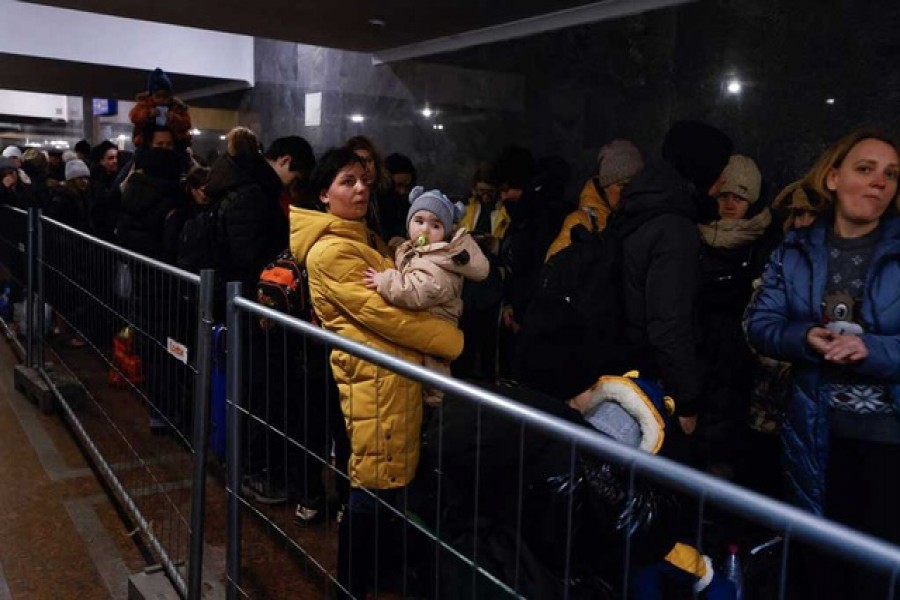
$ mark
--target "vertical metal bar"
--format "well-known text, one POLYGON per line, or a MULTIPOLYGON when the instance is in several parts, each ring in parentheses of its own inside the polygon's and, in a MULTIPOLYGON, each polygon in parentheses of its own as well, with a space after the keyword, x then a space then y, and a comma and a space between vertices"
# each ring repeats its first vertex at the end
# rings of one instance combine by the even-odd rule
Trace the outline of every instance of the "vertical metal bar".
POLYGON ((34 342, 34 281, 35 259, 35 222, 36 210, 34 206, 29 206, 27 214, 27 254, 26 267, 27 271, 26 278, 26 303, 25 307, 26 313, 26 364, 30 367, 34 366, 34 354, 33 350, 34 342))
POLYGON ((206 473, 208 450, 209 420, 209 403, 211 380, 211 369, 212 345, 211 340, 213 321, 212 308, 215 272, 211 270, 203 270, 200 274, 200 285, 198 297, 197 350, 196 366, 197 370, 194 386, 193 441, 194 453, 192 499, 190 523, 190 548, 188 582, 188 600, 199 600, 201 595, 206 493, 206 473))
POLYGON ((226 352, 227 394, 227 411, 228 432, 227 436, 228 482, 230 493, 228 499, 228 516, 226 569, 228 584, 226 595, 228 600, 236 600, 238 587, 240 583, 241 510, 238 494, 240 488, 241 468, 241 398, 242 389, 241 330, 241 312, 234 304, 234 299, 241 296, 241 282, 230 282, 227 287, 227 348, 226 352))
POLYGON ((45 287, 43 261, 44 257, 43 251, 44 247, 42 212, 40 208, 37 208, 36 220, 37 234, 36 239, 37 243, 36 254, 37 258, 35 264, 37 279, 37 294, 40 299, 38 314, 38 330, 40 333, 38 348, 38 363, 43 370, 45 363, 44 349, 45 347, 45 341, 44 337, 47 331, 45 320, 45 287))

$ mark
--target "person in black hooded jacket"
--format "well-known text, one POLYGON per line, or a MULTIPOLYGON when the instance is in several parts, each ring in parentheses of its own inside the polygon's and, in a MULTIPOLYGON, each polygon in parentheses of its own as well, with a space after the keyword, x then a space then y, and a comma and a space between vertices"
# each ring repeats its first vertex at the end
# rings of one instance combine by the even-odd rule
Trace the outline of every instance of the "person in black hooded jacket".
POLYGON ((500 192, 499 197, 510 218, 510 224, 500 244, 500 262, 504 275, 502 321, 506 330, 500 341, 500 376, 504 377, 512 372, 511 360, 515 353, 517 338, 529 305, 537 290, 544 257, 572 207, 565 203, 565 190, 570 174, 570 166, 560 157, 546 157, 535 163, 530 153, 523 148, 513 146, 506 149, 497 160, 494 166, 500 192))
POLYGON ((259 150, 259 145, 255 134, 247 128, 236 128, 228 134, 228 151, 213 164, 205 192, 212 203, 218 204, 217 238, 219 243, 221 282, 240 281, 246 296, 255 295, 255 288, 262 268, 288 246, 288 221, 280 207, 279 200, 283 187, 292 181, 298 173, 290 170, 291 156, 281 157, 273 161, 266 158, 259 150))
POLYGON ((627 226, 629 219, 647 220, 623 240, 623 274, 626 340, 630 346, 649 349, 637 356, 641 375, 661 379, 667 393, 678 399, 679 425, 688 435, 695 429, 701 386, 695 331, 695 307, 700 278, 698 221, 707 221, 715 206, 711 199, 722 184, 722 173, 731 154, 733 143, 724 133, 708 124, 695 121, 682 121, 674 124, 665 137, 662 153, 663 161, 649 166, 634 178, 624 191, 616 220, 627 226))

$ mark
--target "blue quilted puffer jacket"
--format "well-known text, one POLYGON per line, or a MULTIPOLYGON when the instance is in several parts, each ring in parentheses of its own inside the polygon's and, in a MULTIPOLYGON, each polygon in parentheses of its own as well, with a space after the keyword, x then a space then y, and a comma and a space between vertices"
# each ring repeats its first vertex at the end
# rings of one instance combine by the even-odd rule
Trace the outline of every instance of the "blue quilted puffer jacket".
MULTIPOLYGON (((829 404, 824 392, 823 359, 807 346, 805 339, 808 329, 823 323, 822 306, 827 274, 826 227, 832 226, 830 220, 822 219, 809 229, 790 232, 780 247, 773 253, 763 274, 762 285, 752 299, 745 314, 744 327, 751 345, 763 355, 794 363, 793 397, 787 409, 783 432, 783 456, 787 473, 788 491, 798 505, 820 515, 824 510, 825 479, 829 442, 829 404)), ((857 373, 885 383, 894 409, 900 418, 900 218, 892 216, 882 219, 882 238, 870 262, 862 304, 861 322, 866 332, 862 337, 869 351, 868 358, 851 368, 857 373)))

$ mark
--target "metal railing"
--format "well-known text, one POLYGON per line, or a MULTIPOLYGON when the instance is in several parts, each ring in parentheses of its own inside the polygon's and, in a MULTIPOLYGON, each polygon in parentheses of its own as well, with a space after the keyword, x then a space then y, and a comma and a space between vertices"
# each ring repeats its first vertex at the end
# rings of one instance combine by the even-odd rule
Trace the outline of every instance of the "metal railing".
MULTIPOLYGON (((894 598, 900 567, 900 548, 672 461, 622 445, 594 431, 487 390, 436 373, 242 298, 238 284, 228 285, 229 375, 227 397, 229 416, 228 548, 227 569, 228 597, 277 596, 277 590, 260 588, 261 575, 243 549, 250 539, 246 529, 262 521, 269 533, 280 540, 274 548, 300 556, 308 581, 317 581, 323 598, 331 586, 343 595, 351 592, 334 567, 334 555, 309 546, 305 529, 291 534, 285 514, 255 501, 242 485, 242 461, 246 455, 247 421, 268 425, 258 402, 256 408, 247 403, 249 386, 243 378, 252 376, 253 344, 249 343, 260 319, 315 346, 323 353, 338 349, 404 377, 444 391, 453 401, 476 406, 476 428, 461 434, 470 436, 475 454, 471 476, 475 481, 473 518, 467 544, 453 543, 449 534, 442 538, 447 510, 445 492, 459 483, 451 481, 446 461, 454 457, 444 453, 438 440, 437 460, 421 464, 416 479, 432 477, 434 519, 422 519, 422 504, 411 509, 407 495, 389 502, 379 491, 371 491, 370 497, 387 514, 403 523, 403 561, 393 566, 403 576, 402 597, 408 594, 407 573, 426 572, 436 580, 426 583, 431 592, 423 594, 421 581, 411 583, 417 596, 449 597, 439 581, 441 568, 447 570, 447 555, 465 566, 472 578, 472 595, 485 581, 514 597, 522 594, 524 556, 541 554, 540 548, 528 548, 526 541, 537 523, 525 522, 529 492, 525 491, 523 452, 502 468, 518 476, 519 488, 505 491, 519 496, 507 505, 518 511, 512 536, 516 560, 511 572, 490 564, 488 548, 479 548, 479 527, 486 527, 479 516, 493 500, 487 490, 478 490, 479 482, 490 470, 485 428, 487 413, 516 422, 520 438, 508 442, 523 449, 531 435, 541 435, 567 447, 570 459, 562 480, 568 483, 568 509, 558 531, 560 550, 555 568, 559 597, 569 597, 575 574, 579 532, 574 509, 579 464, 586 456, 597 458, 622 471, 629 499, 634 499, 646 486, 696 498, 697 506, 692 535, 683 540, 702 551, 709 512, 720 509, 751 522, 762 531, 770 530, 782 547, 779 567, 771 575, 777 578, 777 597, 787 597, 788 557, 796 542, 834 554, 885 576, 884 598, 894 598), (431 545, 428 551, 412 539, 424 537, 431 545), (248 521, 242 517, 248 514, 258 517, 248 521)), ((281 437, 285 446, 311 453, 315 464, 325 467, 326 479, 347 478, 341 468, 279 427, 268 427, 269 434, 281 437)), ((619 581, 607 582, 624 597, 642 565, 633 554, 631 535, 620 536, 624 559, 619 581)), ((431 430, 450 435, 454 425, 442 423, 442 411, 437 411, 431 430)), ((327 527, 319 534, 334 542, 334 531, 327 527)), ((378 545, 367 547, 367 552, 379 553, 378 545)), ((262 546, 254 542, 254 553, 262 546)))
POLYGON ((29 209, 27 238, 29 275, 26 297, 53 312, 46 324, 44 310, 37 310, 37 326, 28 325, 26 364, 36 369, 54 393, 61 412, 134 523, 144 542, 183 597, 200 598, 206 500, 206 482, 213 287, 213 271, 205 271, 199 276, 124 249, 29 209), (81 394, 63 393, 64 379, 58 364, 77 374, 81 394), (55 354, 52 364, 45 361, 45 352, 55 354))

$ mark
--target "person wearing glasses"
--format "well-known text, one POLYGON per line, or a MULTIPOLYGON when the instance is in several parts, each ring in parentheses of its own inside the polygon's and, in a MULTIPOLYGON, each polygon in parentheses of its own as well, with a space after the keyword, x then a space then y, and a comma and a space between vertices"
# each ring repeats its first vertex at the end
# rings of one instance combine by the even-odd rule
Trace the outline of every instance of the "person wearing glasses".
POLYGON ((498 254, 501 242, 510 223, 510 218, 502 202, 498 199, 496 182, 491 164, 483 163, 477 167, 472 179, 472 191, 459 227, 469 230, 489 261, 490 269, 488 277, 480 282, 466 281, 463 288, 463 311, 460 322, 466 341, 462 355, 451 365, 454 375, 481 381, 492 382, 496 379, 497 343, 498 326, 503 287, 498 254))

